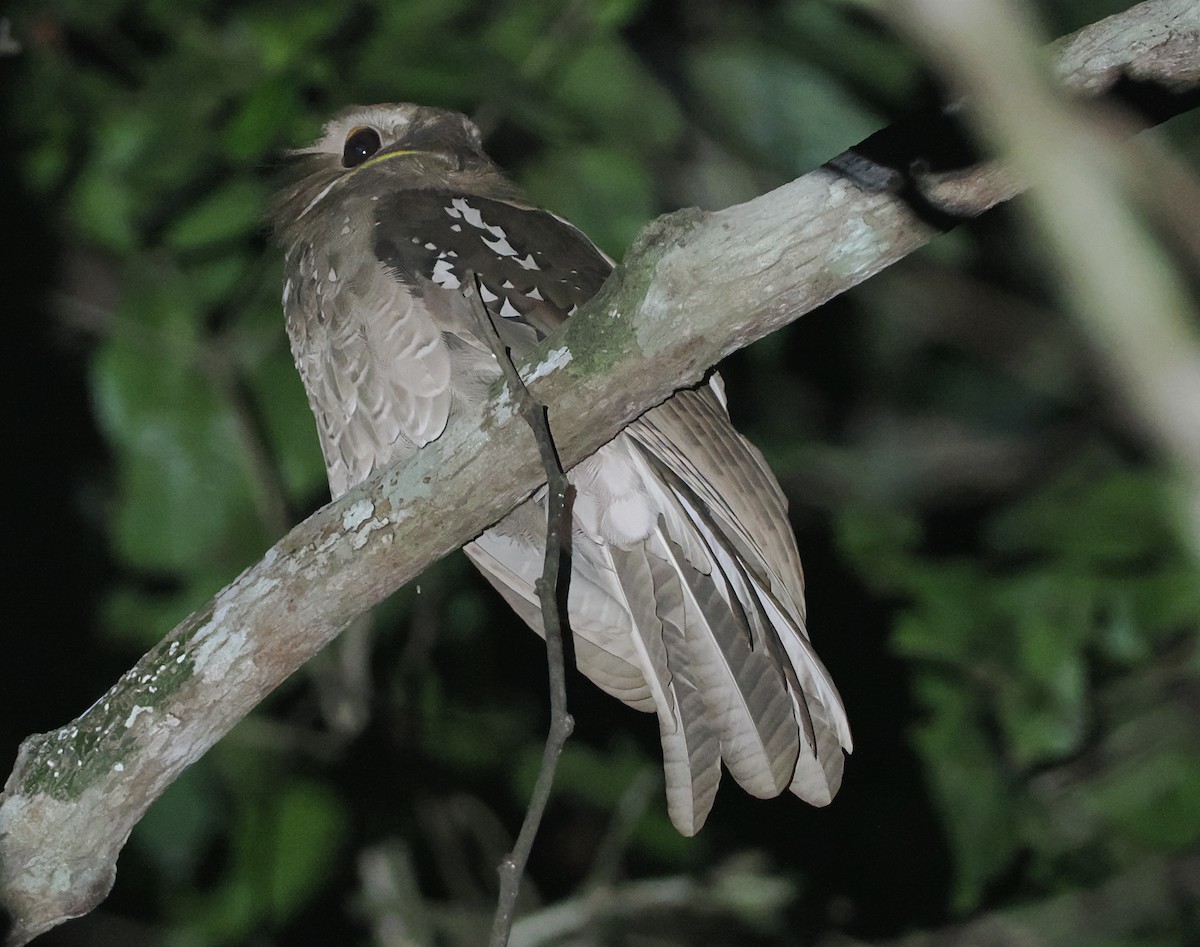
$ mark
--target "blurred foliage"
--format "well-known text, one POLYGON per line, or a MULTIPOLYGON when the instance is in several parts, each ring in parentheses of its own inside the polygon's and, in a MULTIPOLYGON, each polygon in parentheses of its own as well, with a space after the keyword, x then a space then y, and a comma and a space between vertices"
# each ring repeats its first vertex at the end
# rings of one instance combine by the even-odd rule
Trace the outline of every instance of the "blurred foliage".
POLYGON ((1129 684, 1124 675, 1146 670, 1158 654, 1168 668, 1181 660, 1170 651, 1181 636, 1200 625, 1200 587, 1193 562, 1168 527, 1171 506, 1156 477, 1087 453, 1052 479, 990 517, 973 554, 929 560, 920 553, 921 526, 915 520, 876 510, 848 511, 840 523, 842 543, 879 590, 905 600, 891 638, 898 653, 924 668, 914 679, 915 695, 924 712, 911 735, 930 767, 931 787, 939 800, 957 868, 952 904, 961 913, 977 907, 991 883, 1023 852, 1031 879, 1062 884, 1080 867, 1068 864, 1085 844, 1091 859, 1085 878, 1101 864, 1119 866, 1134 854, 1187 851, 1200 827, 1200 738, 1185 719, 1170 723, 1139 749, 1137 761, 1116 759, 1075 789, 1072 803, 1090 815, 1071 814, 1070 844, 1064 849, 1063 799, 1041 797, 1046 769, 1079 760, 1099 734, 1145 725, 1128 704, 1109 706, 1109 692, 1129 684))
MULTIPOLYGON (((568 747, 524 902, 523 944, 791 944, 838 936, 881 939, 959 919, 1021 916, 1054 943, 1194 943, 1200 802, 1199 582, 1177 526, 1170 488, 1053 297, 1038 249, 1003 211, 942 239, 915 258, 731 360, 726 369, 735 419, 764 449, 788 490, 809 576, 813 637, 844 692, 858 741, 841 797, 824 812, 748 799, 727 785, 702 836, 682 840, 665 819, 654 724, 573 680, 578 736, 568 747), (1193 883, 1187 900, 1127 905, 1132 927, 1112 921, 1110 942, 1062 904, 1138 875, 1160 877, 1177 857, 1193 883)), ((641 223, 681 205, 722 206, 807 171, 931 95, 916 58, 851 4, 828 0, 507 0, 290 1, 16 0, 8 14, 23 52, 0 60, 9 184, 18 198, 9 262, 37 246, 42 268, 11 272, 31 310, 29 350, 17 352, 32 446, 51 444, 67 482, 34 465, 22 490, 103 529, 107 551, 79 569, 78 611, 7 642, 15 669, 45 636, 63 636, 59 661, 96 671, 45 720, 17 712, 56 668, 5 679, 19 726, 47 728, 76 714, 122 665, 230 579, 327 494, 312 422, 283 334, 278 299, 280 260, 262 221, 284 151, 311 139, 329 111, 351 102, 407 99, 463 109, 478 117, 493 152, 541 202, 570 218, 618 258, 641 223), (50 379, 63 351, 83 354, 91 422, 50 379)), ((122 944, 480 944, 494 898, 494 866, 512 840, 539 756, 545 704, 541 648, 458 557, 439 564, 339 642, 175 784, 136 829, 106 908, 45 940, 82 944, 105 914, 130 920, 122 944)), ((1039 7, 1051 35, 1080 27, 1124 4, 1066 0, 1039 7)), ((1195 120, 1185 116, 1162 134, 1193 165, 1200 156, 1195 120)), ((22 554, 30 577, 55 568, 22 554)))

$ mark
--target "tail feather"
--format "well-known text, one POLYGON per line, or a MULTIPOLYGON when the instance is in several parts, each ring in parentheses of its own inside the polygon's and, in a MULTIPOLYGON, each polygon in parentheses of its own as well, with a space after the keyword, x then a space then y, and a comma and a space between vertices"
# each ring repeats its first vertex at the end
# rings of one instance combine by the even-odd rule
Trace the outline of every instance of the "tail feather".
MULTIPOLYGON (((827 718, 821 705, 812 705, 809 709, 813 716, 816 742, 813 748, 802 748, 792 780, 788 787, 790 792, 814 806, 824 806, 829 804, 840 788, 843 773, 845 758, 835 729, 827 718)), ((803 693, 798 698, 804 700, 803 693)))
POLYGON ((720 736, 722 757, 737 782, 750 794, 766 799, 779 794, 791 781, 799 749, 798 732, 780 671, 762 652, 751 649, 745 629, 739 626, 719 585, 719 572, 707 577, 690 566, 678 545, 668 540, 666 545, 684 594, 685 614, 689 616, 684 633, 706 707, 720 736))
MULTIPOLYGON (((525 547, 502 531, 505 523, 486 532, 463 548, 471 561, 517 613, 535 632, 544 637, 541 611, 535 590, 536 573, 540 573, 541 552, 532 546, 525 547)), ((624 639, 598 635, 588 622, 580 620, 580 609, 573 604, 571 608, 575 658, 578 669, 604 691, 643 712, 655 712, 656 704, 642 667, 624 639)), ((570 595, 573 603, 587 596, 588 579, 577 566, 573 574, 570 595)))
POLYGON ((669 817, 683 835, 693 836, 703 825, 713 805, 721 777, 721 740, 712 723, 698 680, 685 630, 686 624, 683 590, 672 566, 667 562, 651 558, 651 562, 676 708, 673 727, 660 712, 659 716, 669 817))
MULTIPOLYGON (((845 752, 853 748, 844 709, 832 680, 808 641, 799 558, 786 524, 785 499, 759 456, 732 428, 717 397, 706 390, 686 392, 652 412, 571 473, 577 490, 573 568, 569 601, 578 668, 602 688, 639 710, 658 712, 669 816, 681 834, 692 835, 704 824, 714 802, 723 763, 746 792, 766 799, 787 790, 815 806, 829 804, 841 784, 845 752)), ((544 503, 539 496, 467 547, 474 562, 534 629, 542 631, 534 588, 542 557, 544 503)))
POLYGON ((814 805, 828 805, 840 784, 844 762, 842 747, 849 751, 852 745, 843 705, 828 673, 811 647, 803 627, 803 607, 787 608, 756 573, 709 510, 685 481, 642 448, 641 452, 647 464, 655 470, 660 503, 673 506, 702 540, 716 569, 729 585, 728 607, 748 631, 754 647, 765 651, 773 665, 783 674, 796 721, 800 729, 801 748, 789 790, 814 805))
POLYGON ((676 715, 675 703, 671 689, 671 673, 668 667, 668 655, 656 603, 656 585, 643 543, 629 550, 614 546, 606 547, 615 575, 610 594, 618 595, 631 621, 633 633, 629 638, 655 703, 660 718, 673 728, 676 715))

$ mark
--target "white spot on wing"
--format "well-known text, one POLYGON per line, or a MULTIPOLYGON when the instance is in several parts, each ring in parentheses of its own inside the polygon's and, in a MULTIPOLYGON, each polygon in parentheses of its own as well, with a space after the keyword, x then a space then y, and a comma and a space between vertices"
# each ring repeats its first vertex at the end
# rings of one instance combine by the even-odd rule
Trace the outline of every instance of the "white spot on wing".
POLYGON ((453 265, 450 261, 443 259, 439 259, 435 264, 433 269, 432 276, 433 281, 438 285, 447 289, 455 289, 460 287, 460 282, 453 270, 453 265))
POLYGON ((490 240, 486 237, 482 237, 483 242, 490 247, 493 251, 502 256, 516 256, 516 251, 507 240, 505 237, 501 236, 495 240, 490 240))
POLYGON ((452 200, 452 206, 458 210, 464 220, 471 225, 480 229, 485 229, 486 227, 478 210, 470 206, 466 199, 462 198, 456 198, 452 200))

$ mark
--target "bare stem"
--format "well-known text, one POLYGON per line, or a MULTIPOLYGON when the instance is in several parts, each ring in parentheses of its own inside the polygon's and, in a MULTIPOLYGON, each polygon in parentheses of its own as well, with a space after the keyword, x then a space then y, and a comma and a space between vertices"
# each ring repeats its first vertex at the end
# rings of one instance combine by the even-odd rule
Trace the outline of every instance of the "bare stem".
POLYGON ((500 890, 489 943, 491 947, 506 947, 512 927, 521 882, 552 788, 555 771, 565 742, 573 732, 574 722, 566 707, 564 637, 570 630, 566 606, 570 574, 571 508, 574 492, 564 472, 549 426, 545 406, 535 400, 522 380, 483 303, 477 276, 471 273, 464 293, 475 309, 483 334, 501 367, 520 412, 532 430, 547 477, 547 532, 542 576, 536 583, 542 615, 548 662, 551 720, 539 771, 524 820, 513 849, 499 865, 500 890))

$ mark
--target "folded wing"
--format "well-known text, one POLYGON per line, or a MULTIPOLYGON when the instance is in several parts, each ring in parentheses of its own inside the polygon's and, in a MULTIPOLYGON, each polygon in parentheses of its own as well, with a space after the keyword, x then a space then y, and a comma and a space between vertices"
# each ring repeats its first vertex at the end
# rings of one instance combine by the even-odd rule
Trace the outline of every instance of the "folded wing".
MULTIPOLYGON (((841 698, 807 639, 800 568, 780 489, 757 452, 731 426, 715 385, 681 393, 643 417, 571 473, 577 492, 572 583, 568 600, 579 668, 601 687, 637 709, 658 712, 671 819, 683 834, 694 834, 702 825, 715 799, 722 759, 737 782, 754 796, 771 797, 787 789, 814 805, 828 804, 840 784, 844 753, 852 746, 841 698)), ((468 554, 530 625, 541 633, 541 620, 533 584, 539 574, 546 513, 537 498, 467 548, 468 554)))

